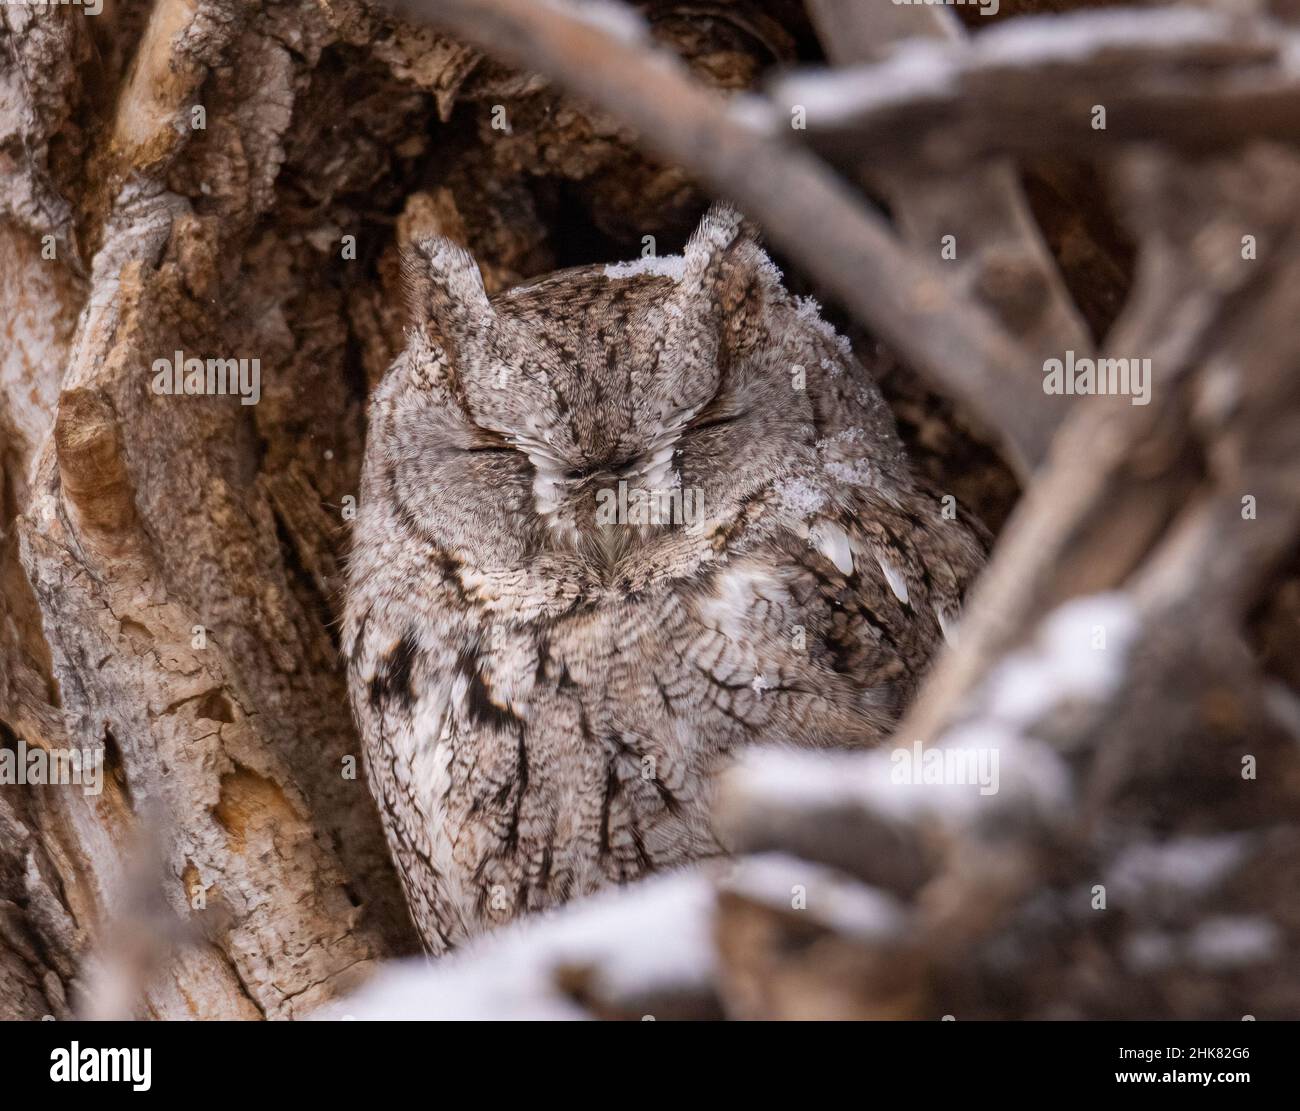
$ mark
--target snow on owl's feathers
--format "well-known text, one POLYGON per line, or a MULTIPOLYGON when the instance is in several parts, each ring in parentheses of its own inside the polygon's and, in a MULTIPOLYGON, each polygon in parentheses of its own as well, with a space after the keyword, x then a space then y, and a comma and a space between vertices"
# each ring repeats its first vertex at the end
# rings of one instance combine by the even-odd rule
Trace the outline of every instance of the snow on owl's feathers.
POLYGON ((729 752, 747 744, 864 745, 883 739, 957 612, 963 589, 982 558, 972 534, 916 484, 880 393, 812 304, 794 300, 735 212, 715 205, 678 258, 571 269, 488 298, 469 253, 445 240, 424 240, 405 252, 403 268, 414 317, 408 344, 374 393, 343 625, 351 701, 363 736, 367 772, 415 921, 434 953, 513 917, 720 850, 709 824, 710 783, 729 752), (645 516, 648 492, 660 491, 658 519, 645 516), (611 505, 627 511, 607 524, 611 505))

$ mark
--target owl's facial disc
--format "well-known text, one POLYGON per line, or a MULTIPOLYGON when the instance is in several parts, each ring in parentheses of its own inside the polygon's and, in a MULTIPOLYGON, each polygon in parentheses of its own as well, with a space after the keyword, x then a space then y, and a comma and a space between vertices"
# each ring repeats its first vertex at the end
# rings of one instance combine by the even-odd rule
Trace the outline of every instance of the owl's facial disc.
MULTIPOLYGON (((691 523, 679 504, 681 480, 676 456, 694 418, 711 403, 720 385, 707 335, 702 342, 685 333, 697 324, 674 310, 674 285, 668 278, 602 286, 565 316, 539 315, 532 307, 533 289, 505 294, 493 304, 497 328, 481 362, 465 361, 463 379, 469 417, 477 426, 497 436, 528 459, 533 506, 547 542, 609 554, 649 542, 665 530, 691 523)), ((572 293, 564 277, 549 279, 545 292, 549 304, 572 293)))
POLYGON ((682 500, 680 476, 674 462, 682 425, 664 429, 633 453, 591 462, 559 457, 552 447, 526 435, 513 437, 514 445, 528 457, 533 469, 532 487, 535 507, 553 542, 562 547, 577 547, 613 565, 631 548, 647 542, 664 531, 693 524, 687 509, 694 509, 694 502, 682 500))
POLYGON ((723 374, 723 337, 734 332, 739 308, 751 304, 763 258, 732 209, 715 205, 692 234, 678 265, 625 272, 600 266, 567 271, 487 297, 472 257, 446 240, 421 241, 404 259, 411 300, 431 355, 421 363, 431 389, 442 391, 436 407, 458 428, 447 432, 452 452, 517 452, 527 461, 479 456, 468 471, 501 490, 503 513, 516 514, 522 529, 558 546, 588 550, 605 562, 700 522, 699 491, 683 488, 683 467, 717 476, 742 447, 743 432, 716 427, 723 374))

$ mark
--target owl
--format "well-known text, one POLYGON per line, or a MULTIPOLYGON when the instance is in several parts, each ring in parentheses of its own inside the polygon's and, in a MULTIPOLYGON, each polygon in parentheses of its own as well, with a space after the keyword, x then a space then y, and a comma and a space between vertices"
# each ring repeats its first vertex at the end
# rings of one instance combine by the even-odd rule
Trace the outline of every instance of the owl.
POLYGON ((348 575, 342 642, 369 781, 418 931, 434 954, 518 916, 723 851, 709 822, 712 786, 732 755, 748 745, 865 746, 885 738, 943 638, 953 632, 964 588, 983 558, 978 538, 913 477, 886 404, 845 341, 821 319, 816 302, 793 298, 746 223, 730 207, 712 207, 680 256, 566 270, 488 298, 473 257, 446 239, 424 239, 405 251, 402 270, 412 315, 407 344, 374 392, 348 575))

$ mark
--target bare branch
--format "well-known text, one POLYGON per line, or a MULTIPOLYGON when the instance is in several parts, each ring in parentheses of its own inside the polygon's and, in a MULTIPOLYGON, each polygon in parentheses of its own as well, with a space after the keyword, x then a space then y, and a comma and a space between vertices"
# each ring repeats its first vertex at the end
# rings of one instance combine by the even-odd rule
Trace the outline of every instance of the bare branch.
POLYGON ((1063 411, 1038 392, 1023 389, 1033 358, 980 309, 951 294, 937 267, 922 261, 902 247, 883 219, 870 212, 849 186, 817 159, 787 139, 766 109, 747 99, 729 102, 691 80, 676 60, 653 50, 625 32, 624 9, 614 4, 588 5, 581 16, 574 8, 525 0, 393 0, 398 9, 431 20, 505 60, 545 74, 637 130, 648 147, 700 176, 740 205, 785 250, 941 391, 962 403, 1000 439, 1010 460, 1024 474, 1041 458, 1063 411), (593 10, 605 15, 600 22, 584 14, 593 10))
POLYGON ((832 72, 787 76, 768 90, 783 112, 800 105, 807 112, 807 136, 816 148, 842 162, 944 170, 967 166, 972 158, 1032 154, 1114 154, 1116 142, 1156 141, 1191 151, 1215 150, 1254 138, 1300 139, 1300 73, 1294 62, 1300 35, 1266 20, 1238 20, 1220 12, 1173 10, 1092 12, 1017 19, 968 41, 909 41, 881 63, 832 72), (1093 121, 1096 107, 1105 108, 1104 128, 1093 121))
MULTIPOLYGON (((1092 341, 1033 218, 1011 163, 992 163, 967 168, 960 177, 902 175, 885 166, 863 165, 862 173, 885 197, 900 234, 918 253, 945 260, 941 269, 954 292, 986 306, 1018 341, 1043 360, 1071 349, 1083 356, 1091 353, 1092 341)), ((840 66, 874 60, 898 43, 921 38, 928 42, 961 41, 966 35, 951 10, 924 6, 858 3, 854 0, 810 0, 809 6, 828 57, 840 66)), ((1034 369, 1023 387, 1031 392, 1041 388, 1041 375, 1034 369)))
POLYGON ((1024 498, 968 604, 960 650, 943 656, 900 728, 903 737, 937 736, 991 665, 1044 613, 1075 595, 1117 589, 1133 577, 1178 517, 1195 498, 1239 497, 1269 489, 1270 522, 1251 521, 1221 538, 1217 565, 1236 569, 1211 575, 1206 564, 1163 580, 1197 599, 1197 606, 1235 617, 1250 598, 1238 596, 1235 610, 1224 610, 1228 582, 1248 593, 1261 568, 1294 542, 1293 498, 1277 489, 1300 481, 1272 444, 1293 444, 1295 329, 1283 323, 1297 314, 1294 195, 1300 180, 1300 163, 1280 152, 1260 146, 1241 159, 1221 159, 1196 167, 1162 156, 1130 156, 1122 176, 1133 223, 1144 230, 1142 260, 1136 292, 1111 337, 1108 356, 1149 356, 1158 404, 1132 405, 1127 398, 1093 398, 1078 406, 1060 432, 1051 457, 1024 498), (1241 232, 1248 227, 1271 247, 1257 259, 1242 258, 1241 232), (1208 479, 1201 472, 1208 459, 1215 467, 1208 479))

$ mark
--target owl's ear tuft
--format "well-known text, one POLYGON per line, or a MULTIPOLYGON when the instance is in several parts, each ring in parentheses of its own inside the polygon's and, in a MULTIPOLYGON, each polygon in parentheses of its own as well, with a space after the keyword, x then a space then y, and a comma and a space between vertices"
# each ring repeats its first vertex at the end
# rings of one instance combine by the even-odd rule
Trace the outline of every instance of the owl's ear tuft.
POLYGON ((487 327, 492 314, 480 271, 471 254, 463 247, 444 237, 428 237, 415 240, 404 248, 401 255, 402 280, 412 323, 420 327, 430 325, 442 341, 459 349, 487 327))
POLYGON ((727 260, 742 243, 756 243, 756 231, 735 208, 724 202, 715 202, 710 207, 691 236, 684 251, 685 269, 682 280, 683 289, 688 295, 712 293, 724 278, 727 260))
POLYGON ((684 253, 685 266, 677 295, 682 306, 699 327, 717 335, 722 367, 744 354, 748 343, 761 334, 759 324, 765 311, 768 273, 776 273, 759 245, 757 230, 728 204, 715 203, 707 212, 688 243, 684 253))

